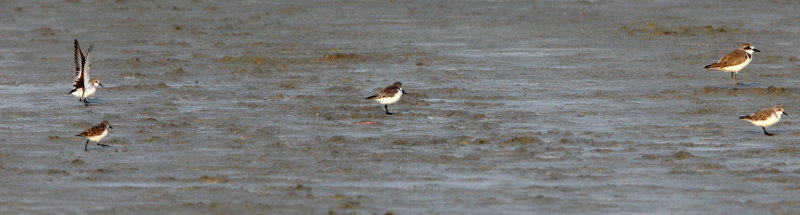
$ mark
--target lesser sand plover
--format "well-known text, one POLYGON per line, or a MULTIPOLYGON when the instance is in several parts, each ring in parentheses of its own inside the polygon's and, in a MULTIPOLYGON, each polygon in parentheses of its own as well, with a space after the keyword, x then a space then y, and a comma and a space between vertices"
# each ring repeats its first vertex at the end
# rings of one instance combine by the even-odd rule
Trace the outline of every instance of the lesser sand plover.
POLYGON ((743 43, 738 49, 731 52, 726 55, 716 62, 712 64, 705 66, 705 69, 711 69, 720 70, 726 72, 731 72, 731 78, 734 90, 737 90, 736 86, 738 83, 737 76, 736 78, 737 73, 748 65, 751 61, 753 56, 751 55, 755 52, 760 52, 760 50, 756 49, 749 43, 743 43))

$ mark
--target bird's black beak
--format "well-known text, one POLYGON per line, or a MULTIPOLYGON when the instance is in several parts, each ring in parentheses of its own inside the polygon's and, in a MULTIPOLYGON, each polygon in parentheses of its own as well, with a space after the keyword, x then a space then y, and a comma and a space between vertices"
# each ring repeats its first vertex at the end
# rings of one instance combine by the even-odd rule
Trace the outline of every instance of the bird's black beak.
POLYGON ((403 90, 401 90, 403 94, 408 94, 403 90))
POLYGON ((105 86, 100 83, 98 83, 98 85, 103 87, 105 86))
POLYGON ((109 129, 113 129, 113 127, 109 125, 108 127, 109 129))
POLYGON ((784 112, 783 111, 783 115, 789 116, 788 115, 788 113, 784 112))
POLYGON ((751 49, 756 52, 760 52, 760 50, 756 49, 751 49))

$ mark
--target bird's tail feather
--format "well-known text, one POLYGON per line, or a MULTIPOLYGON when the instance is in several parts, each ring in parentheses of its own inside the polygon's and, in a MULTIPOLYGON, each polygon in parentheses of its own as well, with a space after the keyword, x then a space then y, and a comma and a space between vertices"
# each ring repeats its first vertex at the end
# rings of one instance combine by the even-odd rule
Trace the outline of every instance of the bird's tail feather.
POLYGON ((752 117, 748 115, 746 116, 740 116, 739 119, 750 120, 751 118, 752 117))
POLYGON ((377 97, 377 95, 372 95, 374 96, 367 97, 366 100, 368 100, 373 99, 377 97))

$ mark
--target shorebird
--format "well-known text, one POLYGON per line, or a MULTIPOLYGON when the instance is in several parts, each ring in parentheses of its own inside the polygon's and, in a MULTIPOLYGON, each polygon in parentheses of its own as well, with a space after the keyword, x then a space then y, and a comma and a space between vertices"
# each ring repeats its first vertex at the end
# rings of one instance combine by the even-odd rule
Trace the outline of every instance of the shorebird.
POLYGON ((108 146, 108 145, 98 143, 106 136, 107 136, 109 128, 110 129, 114 129, 110 125, 108 121, 104 121, 84 131, 77 135, 76 136, 86 137, 87 139, 86 143, 85 144, 85 151, 88 151, 88 145, 89 141, 93 141, 97 143, 97 145, 104 147, 108 146))
POLYGON ((74 89, 67 94, 77 97, 86 105, 84 106, 88 106, 89 102, 87 100, 88 97, 96 92, 97 86, 103 86, 98 79, 90 79, 89 75, 91 67, 91 52, 93 47, 91 44, 87 51, 87 55, 84 57, 83 53, 76 38, 74 41, 74 52, 75 64, 76 68, 73 82, 74 89))
POLYGON ((776 106, 762 109, 755 112, 749 115, 744 116, 740 116, 739 118, 750 122, 754 125, 762 127, 765 135, 772 136, 773 134, 767 132, 765 128, 770 126, 776 123, 781 119, 781 115, 788 115, 779 104, 776 106))
POLYGON ((731 78, 734 90, 737 90, 736 85, 739 83, 736 76, 738 72, 744 68, 751 62, 752 58, 752 54, 755 52, 760 52, 760 50, 756 49, 749 43, 743 43, 738 49, 731 52, 726 55, 719 60, 715 63, 705 66, 705 69, 711 69, 720 70, 726 72, 731 72, 731 78))
POLYGON ((399 82, 395 82, 395 83, 381 90, 381 91, 374 95, 366 98, 368 100, 374 100, 381 104, 384 104, 385 110, 387 115, 391 115, 395 113, 389 112, 388 108, 388 104, 392 104, 398 102, 402 95, 407 93, 402 89, 402 84, 399 82))

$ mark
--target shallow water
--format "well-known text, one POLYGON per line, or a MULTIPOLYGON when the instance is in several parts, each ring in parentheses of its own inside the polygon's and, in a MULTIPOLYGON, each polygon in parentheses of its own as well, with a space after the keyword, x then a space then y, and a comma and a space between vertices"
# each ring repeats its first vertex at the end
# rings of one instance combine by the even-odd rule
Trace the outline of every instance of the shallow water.
POLYGON ((239 2, 189 1, 147 2, 125 1, 23 1, 2 3, 0 14, 0 118, 0 213, 136 214, 155 213, 254 214, 350 214, 491 214, 798 214, 800 171, 798 128, 794 120, 798 105, 798 19, 794 2, 767 1, 735 8, 711 2, 548 1, 534 2, 498 1, 343 1, 239 2), (105 85, 92 98, 89 108, 66 93, 71 89, 72 39, 77 37, 85 48, 94 43, 92 76, 105 85), (746 41, 762 50, 740 75, 740 90, 730 90, 729 74, 701 69, 746 41), (790 115, 768 130, 778 135, 765 138, 759 129, 736 117, 780 103, 790 115), (380 105, 363 99, 395 81, 401 81, 408 94, 389 109, 400 114, 385 116, 380 105), (103 142, 114 146, 103 148, 90 143, 90 152, 82 151, 83 140, 73 135, 105 119, 115 127, 103 142))

